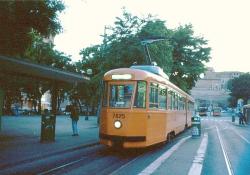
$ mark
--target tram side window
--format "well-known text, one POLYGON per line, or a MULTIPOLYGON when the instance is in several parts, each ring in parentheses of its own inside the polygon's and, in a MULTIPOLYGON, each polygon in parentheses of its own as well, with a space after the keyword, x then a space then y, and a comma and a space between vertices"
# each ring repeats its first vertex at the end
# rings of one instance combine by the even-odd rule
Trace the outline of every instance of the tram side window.
POLYGON ((167 91, 166 87, 162 86, 159 86, 159 108, 162 109, 167 109, 167 91))
POLYGON ((168 90, 167 93, 167 106, 168 104, 167 109, 169 109, 170 111, 171 107, 171 102, 172 104, 171 99, 171 95, 172 91, 168 90))
POLYGON ((187 111, 191 111, 191 103, 192 102, 188 101, 187 106, 187 111))
POLYGON ((178 95, 179 94, 175 93, 174 98, 175 103, 173 104, 175 105, 174 108, 176 110, 178 110, 178 95))
POLYGON ((178 107, 179 105, 179 110, 182 110, 182 99, 180 95, 179 97, 179 103, 178 107))
POLYGON ((107 82, 104 82, 104 86, 103 99, 102 103, 103 107, 107 107, 107 99, 108 91, 108 87, 107 82))
POLYGON ((173 91, 172 96, 172 110, 175 110, 175 93, 173 91))
POLYGON ((189 101, 188 104, 189 108, 188 106, 189 110, 189 111, 193 111, 194 109, 194 104, 193 103, 189 101))
POLYGON ((150 92, 149 97, 150 95, 149 107, 152 108, 158 108, 158 85, 154 83, 150 83, 150 92))
POLYGON ((183 97, 179 97, 179 110, 184 110, 184 98, 183 97))
POLYGON ((182 97, 182 110, 185 110, 185 97, 182 97))
POLYGON ((137 83, 137 87, 135 99, 134 106, 136 108, 145 108, 146 106, 146 82, 142 81, 138 81, 137 83))
POLYGON ((174 110, 175 99, 175 95, 173 94, 176 94, 172 91, 169 92, 171 100, 170 105, 170 109, 173 110, 174 110))

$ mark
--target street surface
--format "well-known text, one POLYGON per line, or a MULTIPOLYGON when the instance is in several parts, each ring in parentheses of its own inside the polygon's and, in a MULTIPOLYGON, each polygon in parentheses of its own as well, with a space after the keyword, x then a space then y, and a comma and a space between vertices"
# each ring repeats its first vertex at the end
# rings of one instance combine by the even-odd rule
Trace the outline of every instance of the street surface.
POLYGON ((237 117, 234 124, 231 120, 231 114, 224 113, 219 117, 202 117, 202 133, 201 137, 195 138, 191 138, 191 129, 182 133, 169 143, 161 144, 145 149, 111 149, 99 144, 95 144, 81 147, 48 156, 41 157, 35 160, 20 163, 10 167, 0 168, 0 174, 12 174, 16 173, 21 174, 67 174, 71 175, 76 174, 119 174, 130 175, 137 174, 141 175, 152 174, 189 175, 246 175, 250 174, 250 126, 239 126, 237 117))

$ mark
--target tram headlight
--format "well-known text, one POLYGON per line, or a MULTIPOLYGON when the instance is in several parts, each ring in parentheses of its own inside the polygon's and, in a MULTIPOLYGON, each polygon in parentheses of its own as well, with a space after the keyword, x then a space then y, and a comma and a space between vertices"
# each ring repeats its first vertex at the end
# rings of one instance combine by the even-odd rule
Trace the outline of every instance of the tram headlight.
POLYGON ((121 121, 117 120, 114 122, 114 127, 118 129, 122 127, 122 125, 121 121))

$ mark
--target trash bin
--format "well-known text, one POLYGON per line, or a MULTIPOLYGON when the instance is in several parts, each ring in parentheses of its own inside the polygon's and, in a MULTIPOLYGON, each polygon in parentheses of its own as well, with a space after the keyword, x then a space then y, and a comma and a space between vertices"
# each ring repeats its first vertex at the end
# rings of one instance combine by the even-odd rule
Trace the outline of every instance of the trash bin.
POLYGON ((250 120, 250 104, 246 104, 248 105, 244 105, 243 108, 243 114, 245 118, 245 123, 248 124, 249 124, 250 120))
POLYGON ((250 109, 247 109, 246 112, 246 124, 249 124, 250 120, 250 109))
POLYGON ((87 110, 87 114, 86 112, 87 116, 85 116, 85 120, 89 120, 89 112, 87 110))
POLYGON ((192 137, 199 137, 201 134, 201 120, 199 116, 197 115, 195 116, 193 116, 191 120, 192 122, 192 137))
POLYGON ((41 142, 48 141, 54 141, 55 139, 55 123, 56 119, 55 115, 53 115, 43 114, 41 120, 41 142))

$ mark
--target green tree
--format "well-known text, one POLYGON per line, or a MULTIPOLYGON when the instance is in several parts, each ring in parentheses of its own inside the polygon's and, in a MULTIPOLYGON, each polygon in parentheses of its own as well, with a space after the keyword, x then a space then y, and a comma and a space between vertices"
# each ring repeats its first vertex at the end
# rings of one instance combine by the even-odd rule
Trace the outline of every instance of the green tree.
MULTIPOLYGON (((45 42, 43 37, 37 32, 33 30, 29 33, 32 37, 32 45, 27 49, 25 53, 25 57, 31 60, 32 62, 57 68, 58 68, 75 72, 76 71, 74 67, 71 63, 71 58, 63 53, 53 49, 54 45, 52 43, 46 42, 45 42)), ((30 99, 34 101, 35 102, 33 103, 38 105, 38 111, 40 114, 41 110, 41 98, 43 94, 47 91, 52 89, 52 83, 47 81, 41 80, 31 80, 33 81, 27 83, 25 88, 24 89, 30 99)), ((64 94, 69 91, 70 91, 70 87, 64 83, 60 83, 59 95, 58 98, 58 109, 60 105, 60 104, 64 99, 65 98, 64 94)), ((34 104, 34 109, 36 109, 36 107, 34 104)))
POLYGON ((17 56, 15 55, 23 56, 26 50, 32 43, 32 37, 28 34, 33 30, 38 31, 42 36, 47 37, 51 35, 53 36, 61 31, 61 26, 58 19, 58 12, 61 12, 65 8, 63 3, 58 0, 30 1, 24 0, 10 0, 8 1, 0 1, 0 54, 5 55, 17 56))
MULTIPOLYGON (((157 62, 158 66, 162 68, 166 74, 170 75, 173 64, 172 54, 173 48, 170 42, 171 40, 172 31, 171 30, 166 28, 165 23, 166 22, 158 19, 150 19, 142 28, 138 34, 139 38, 142 40, 149 38, 155 38, 153 37, 166 39, 163 41, 156 42, 148 46, 150 54, 152 58, 152 61, 157 62)), ((145 65, 145 52, 143 56, 143 62, 145 65)), ((139 47, 142 48, 141 44, 139 47)))
POLYGON ((141 19, 128 13, 125 10, 122 17, 117 17, 113 27, 109 27, 105 28, 109 34, 104 34, 103 38, 103 42, 101 45, 97 45, 83 49, 81 51, 82 58, 81 65, 82 63, 82 68, 86 73, 86 70, 91 68, 93 71, 92 79, 87 88, 81 90, 85 92, 80 92, 80 93, 86 101, 88 103, 93 106, 96 106, 101 96, 102 91, 101 82, 104 73, 111 69, 123 67, 129 67, 135 62, 141 64, 145 63, 144 57, 144 53, 143 48, 140 43, 140 39, 137 35, 140 30, 146 23, 146 19, 141 19))
POLYGON ((25 84, 26 80, 21 80, 20 77, 14 75, 10 77, 11 76, 7 76, 4 74, 0 74, 0 87, 5 91, 4 108, 5 109, 4 113, 8 115, 12 114, 11 109, 11 105, 15 102, 20 102, 21 100, 21 86, 22 88, 25 84))
POLYGON ((207 47, 207 41, 202 37, 195 37, 192 25, 187 25, 183 26, 179 26, 175 31, 174 29, 171 39, 173 48, 174 48, 172 53, 173 59, 173 64, 171 72, 170 81, 178 86, 185 91, 189 91, 195 84, 201 74, 205 72, 206 68, 205 67, 204 62, 208 62, 210 58, 210 52, 211 48, 207 47))
MULTIPOLYGON (((1 1, 0 4, 0 54, 14 56, 23 59, 23 57, 31 62, 54 67, 75 72, 75 68, 71 63, 70 57, 61 52, 54 50, 52 43, 45 42, 46 37, 52 37, 59 33, 62 29, 58 19, 58 13, 64 10, 64 4, 59 0, 30 1, 22 0, 12 0, 8 1, 1 1)), ((6 104, 9 112, 10 110, 11 103, 17 99, 21 99, 21 92, 25 92, 27 95, 29 100, 33 101, 34 109, 38 104, 38 111, 41 112, 41 96, 48 90, 52 88, 51 82, 43 81, 36 79, 7 75, 10 78, 1 79, 3 83, 1 86, 7 91, 6 96, 6 104)), ((61 84, 59 96, 58 103, 64 99, 64 92, 69 91, 71 87, 65 84, 61 84)))
MULTIPOLYGON (((83 89, 89 92, 94 89, 97 90, 92 86, 98 86, 101 79, 104 73, 111 69, 125 67, 130 67, 135 61, 138 64, 146 64, 144 49, 141 43, 142 40, 154 37, 161 37, 167 40, 149 44, 149 49, 152 60, 157 62, 158 66, 162 68, 170 77, 170 81, 181 87, 183 90, 188 92, 194 85, 200 74, 205 71, 204 62, 209 61, 210 48, 206 47, 207 41, 200 37, 195 37, 193 33, 194 33, 191 25, 181 26, 174 30, 166 28, 165 22, 150 15, 145 18, 141 19, 125 11, 124 10, 122 17, 117 17, 114 26, 105 29, 109 31, 103 35, 103 44, 92 46, 84 49, 80 52, 82 56, 81 64, 83 65, 82 69, 86 71, 86 69, 91 68, 93 69, 93 81, 97 81, 91 85, 89 90, 83 89)), ((95 95, 90 98, 97 98, 95 95)))
POLYGON ((245 104, 248 102, 246 101, 250 99, 250 73, 246 73, 241 75, 240 76, 233 79, 228 82, 228 88, 231 92, 231 93, 230 103, 234 106, 236 105, 237 101, 237 99, 241 99, 240 98, 244 100, 244 104, 245 104))

